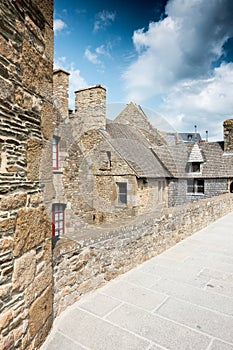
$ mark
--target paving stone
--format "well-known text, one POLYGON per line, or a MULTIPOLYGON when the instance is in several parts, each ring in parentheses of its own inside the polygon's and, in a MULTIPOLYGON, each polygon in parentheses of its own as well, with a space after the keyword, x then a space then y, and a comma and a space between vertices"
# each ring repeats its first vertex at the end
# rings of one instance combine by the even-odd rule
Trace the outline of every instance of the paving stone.
POLYGON ((152 347, 147 350, 165 350, 168 348, 161 347, 157 345, 153 345, 152 347))
POLYGON ((107 316, 107 319, 118 325, 160 345, 171 350, 192 350, 196 349, 201 350, 205 350, 210 342, 210 338, 200 333, 177 324, 171 321, 143 310, 131 305, 124 304, 107 316))
POLYGON ((142 287, 148 288, 152 286, 156 281, 160 279, 160 277, 152 274, 149 274, 140 270, 141 269, 135 269, 131 271, 122 276, 122 280, 126 281, 127 282, 135 284, 142 287))
POLYGON ((207 253, 209 254, 204 257, 200 255, 195 257, 189 258, 186 260, 185 264, 187 268, 190 266, 194 266, 198 267, 199 266, 208 268, 217 269, 223 272, 232 273, 233 269, 233 259, 229 257, 225 257, 224 262, 223 260, 223 256, 219 254, 215 254, 207 253))
POLYGON ((164 303, 159 309, 156 314, 158 314, 171 319, 180 323, 188 326, 194 329, 197 329, 203 332, 228 342, 233 342, 233 317, 223 315, 189 303, 171 298, 164 303))
POLYGON ((166 258, 171 258, 169 259, 175 260, 180 262, 184 262, 187 257, 190 257, 191 253, 189 250, 185 249, 186 250, 182 249, 182 246, 183 245, 179 246, 181 247, 174 246, 178 248, 176 249, 174 249, 174 247, 171 248, 164 252, 163 252, 162 256, 166 258))
POLYGON ((169 267, 173 266, 173 268, 180 268, 182 266, 183 260, 180 260, 172 259, 171 256, 166 256, 163 254, 158 256, 157 255, 154 259, 154 262, 159 265, 162 266, 169 267))
POLYGON ((208 268, 205 268, 200 272, 200 276, 205 276, 210 278, 211 279, 221 280, 226 282, 233 283, 233 273, 227 273, 217 270, 208 268))
POLYGON ((110 285, 105 287, 100 291, 103 293, 116 298, 122 301, 127 302, 148 310, 152 310, 161 304, 166 298, 165 294, 160 293, 137 286, 135 286, 124 281, 113 283, 110 285))
POLYGON ((233 283, 230 283, 213 279, 212 279, 207 283, 206 288, 206 290, 210 290, 214 292, 228 296, 232 298, 233 298, 233 283))
MULTIPOLYGON (((93 350, 140 350, 146 350, 149 346, 149 342, 139 337, 109 323, 84 311, 72 308, 66 316, 62 318, 62 322, 59 323, 58 329, 60 332, 65 334, 71 339, 79 343, 83 346, 85 346, 93 350)), ((50 350, 49 348, 46 349, 50 350)))
POLYGON ((108 296, 98 293, 96 293, 86 298, 85 297, 83 301, 82 299, 78 305, 79 308, 86 310, 96 315, 100 316, 104 316, 119 305, 121 304, 121 302, 108 296))
POLYGON ((141 270, 146 273, 148 273, 152 274, 156 276, 158 280, 162 278, 165 278, 182 282, 184 282, 193 286, 200 287, 205 287, 207 282, 210 280, 207 276, 200 276, 200 275, 202 268, 199 266, 194 266, 194 265, 186 267, 185 263, 179 268, 174 267, 172 264, 169 268, 169 266, 160 266, 162 265, 156 263, 156 260, 154 260, 149 262, 149 264, 142 266, 141 270))
POLYGON ((206 291, 189 285, 184 283, 177 282, 173 280, 161 279, 155 283, 152 289, 158 292, 162 293, 190 302, 194 304, 227 314, 233 316, 233 305, 232 298, 222 295, 214 293, 210 291, 206 291))
POLYGON ((212 346, 211 345, 210 350, 233 350, 233 343, 232 345, 224 343, 218 340, 214 340, 212 346))
POLYGON ((68 338, 64 335, 59 332, 55 332, 57 333, 50 339, 50 341, 45 343, 41 348, 41 350, 46 350, 44 349, 53 350, 61 349, 66 350, 85 350, 86 348, 74 342, 68 338))

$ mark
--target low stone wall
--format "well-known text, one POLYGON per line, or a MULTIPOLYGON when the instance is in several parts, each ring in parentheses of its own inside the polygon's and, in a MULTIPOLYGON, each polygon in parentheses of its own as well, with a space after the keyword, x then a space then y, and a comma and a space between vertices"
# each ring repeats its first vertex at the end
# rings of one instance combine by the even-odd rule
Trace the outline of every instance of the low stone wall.
POLYGON ((99 287, 108 281, 138 265, 148 259, 160 253, 195 232, 205 227, 217 219, 225 215, 233 210, 233 194, 225 194, 214 198, 201 200, 197 202, 186 205, 168 209, 158 217, 150 217, 139 220, 138 218, 134 221, 124 226, 109 230, 107 234, 100 235, 96 238, 96 234, 89 238, 89 243, 80 243, 65 237, 59 239, 56 243, 53 254, 54 272, 54 310, 55 316, 77 300, 84 294, 99 287))

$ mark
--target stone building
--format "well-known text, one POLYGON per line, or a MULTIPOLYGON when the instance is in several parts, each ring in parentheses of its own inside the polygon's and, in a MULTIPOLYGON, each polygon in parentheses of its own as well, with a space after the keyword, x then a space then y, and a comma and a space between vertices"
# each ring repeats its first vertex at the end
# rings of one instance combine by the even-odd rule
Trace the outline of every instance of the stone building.
MULTIPOLYGON (((53 4, 51 0, 40 1, 36 0, 24 1, 5 0, 1 2, 0 17, 0 87, 0 262, 0 350, 25 349, 38 349, 48 333, 52 323, 52 284, 51 221, 48 219, 41 194, 40 177, 40 167, 45 143, 54 132, 55 115, 53 109, 53 4)), ((47 172, 46 177, 51 180, 51 150, 47 155, 47 172)))
POLYGON ((53 200, 53 217, 54 227, 53 234, 58 235, 63 232, 77 235, 80 230, 89 224, 116 223, 138 216, 154 212, 160 214, 164 208, 172 207, 229 192, 232 188, 233 176, 233 155, 229 152, 231 141, 231 125, 229 121, 224 123, 226 142, 224 151, 222 142, 204 142, 197 133, 173 134, 159 131, 151 125, 143 109, 134 103, 130 103, 113 121, 106 118, 106 91, 104 87, 98 85, 75 91, 75 109, 74 113, 68 111, 68 99, 69 73, 60 68, 54 72, 54 91, 60 111, 60 124, 53 139, 53 169, 55 190, 57 194, 53 200))

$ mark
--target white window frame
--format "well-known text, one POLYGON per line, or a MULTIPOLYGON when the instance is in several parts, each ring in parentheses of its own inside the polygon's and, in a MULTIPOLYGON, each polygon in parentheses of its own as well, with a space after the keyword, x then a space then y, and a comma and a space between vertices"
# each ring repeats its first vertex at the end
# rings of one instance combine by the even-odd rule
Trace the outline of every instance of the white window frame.
POLYGON ((128 193, 127 182, 117 182, 118 196, 118 205, 127 205, 128 199, 128 193))

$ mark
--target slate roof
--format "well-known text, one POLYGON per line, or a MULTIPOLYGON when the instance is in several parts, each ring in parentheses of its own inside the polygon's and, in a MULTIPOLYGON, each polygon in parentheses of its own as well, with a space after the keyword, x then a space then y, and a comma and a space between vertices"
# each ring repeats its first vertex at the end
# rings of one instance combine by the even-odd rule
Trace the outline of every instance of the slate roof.
POLYGON ((201 139, 201 135, 198 133, 194 133, 190 132, 192 133, 178 133, 179 137, 179 139, 186 143, 192 143, 199 142, 201 139))
POLYGON ((163 165, 157 155, 153 153, 152 146, 145 136, 141 133, 139 129, 129 125, 125 125, 117 123, 107 123, 106 130, 110 137, 108 140, 114 149, 120 154, 121 158, 127 161, 127 162, 135 172, 136 176, 141 177, 154 178, 158 178, 171 177, 171 175, 163 165))
MULTIPOLYGON (((145 115, 135 104, 129 104, 126 108, 113 122, 107 121, 106 131, 109 136, 109 141, 121 156, 121 157, 127 161, 138 177, 142 177, 157 178, 161 177, 186 178, 192 177, 205 178, 224 178, 233 177, 233 154, 225 154, 223 142, 209 142, 201 141, 195 144, 187 142, 180 141, 180 135, 190 135, 187 133, 178 134, 172 133, 162 134, 150 124, 145 115), (202 162, 201 173, 188 173, 188 162, 202 162), (125 116, 126 122, 123 121, 125 116)), ((200 135, 196 134, 197 138, 200 139, 200 135)), ((195 135, 195 132, 190 134, 195 135)))
POLYGON ((202 173, 202 177, 211 178, 222 178, 233 177, 233 155, 228 155, 224 153, 224 142, 208 142, 206 143, 201 143, 200 146, 204 159, 204 161, 202 173))
POLYGON ((189 155, 188 162, 198 162, 202 163, 204 161, 203 158, 201 151, 197 143, 192 147, 191 151, 189 155))

